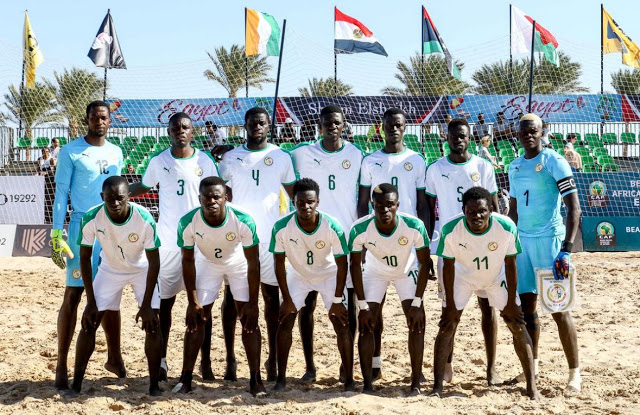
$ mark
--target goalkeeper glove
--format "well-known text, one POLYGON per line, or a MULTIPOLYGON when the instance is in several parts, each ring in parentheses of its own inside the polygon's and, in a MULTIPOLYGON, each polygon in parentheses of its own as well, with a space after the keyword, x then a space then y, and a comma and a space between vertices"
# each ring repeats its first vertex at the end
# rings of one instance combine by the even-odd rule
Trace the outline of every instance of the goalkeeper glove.
POLYGON ((569 273, 570 264, 570 260, 571 254, 568 252, 560 251, 555 259, 553 269, 553 275, 556 280, 561 280, 568 277, 569 273))
POLYGON ((66 241, 63 238, 62 234, 62 230, 52 229, 51 234, 51 256, 54 263, 60 268, 64 270, 66 267, 66 263, 63 257, 65 253, 69 259, 73 259, 74 255, 66 241))

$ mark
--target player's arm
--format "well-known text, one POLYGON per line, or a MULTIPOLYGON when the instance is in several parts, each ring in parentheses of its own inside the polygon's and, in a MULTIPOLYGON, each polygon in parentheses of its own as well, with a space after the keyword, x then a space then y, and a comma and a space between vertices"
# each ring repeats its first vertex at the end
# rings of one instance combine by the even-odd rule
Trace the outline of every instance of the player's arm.
POLYGON ((246 322, 243 329, 249 333, 251 333, 256 330, 258 323, 258 314, 259 316, 258 303, 260 279, 259 244, 258 246, 257 244, 244 249, 244 255, 247 261, 247 274, 249 289, 249 302, 243 306, 243 316, 246 316, 246 322))
POLYGON ((517 199, 513 198, 515 197, 510 197, 509 206, 509 210, 508 215, 511 220, 517 225, 518 221, 517 202, 517 199))
POLYGON ((415 297, 422 299, 424 292, 426 288, 429 277, 429 273, 432 267, 432 261, 430 255, 430 250, 428 246, 423 248, 416 251, 417 258, 419 263, 419 267, 415 297))
POLYGON ((499 211, 499 202, 498 195, 499 194, 495 193, 491 195, 492 199, 492 211, 497 213, 501 213, 499 211))
POLYGON ((515 255, 510 255, 505 257, 505 272, 508 296, 507 303, 501 314, 505 318, 510 322, 515 322, 524 325, 525 323, 523 314, 520 307, 516 304, 517 288, 517 280, 516 257, 515 255))
POLYGON ((91 262, 93 250, 92 246, 80 246, 80 268, 82 279, 84 285, 87 298, 87 303, 82 318, 81 323, 82 327, 85 332, 91 328, 95 329, 98 325, 97 317, 98 313, 93 286, 92 262, 91 262))
POLYGON ((279 320, 281 322, 290 314, 298 313, 294 305, 288 289, 286 274, 285 259, 286 257, 284 253, 274 253, 274 265, 276 277, 282 294, 283 301, 280 307, 279 320))
POLYGON ((136 197, 148 193, 150 189, 140 182, 139 182, 134 183, 129 185, 129 189, 130 197, 136 197))
POLYGON ((193 247, 189 248, 182 247, 181 250, 181 261, 183 272, 183 278, 187 294, 188 304, 186 319, 187 330, 190 332, 194 332, 199 324, 203 324, 206 320, 204 310, 199 302, 197 297, 196 284, 195 251, 193 247))
POLYGON ((369 186, 364 186, 360 185, 358 192, 358 197, 357 212, 358 218, 365 216, 369 214, 370 194, 371 190, 369 186))
POLYGON ((287 194, 292 201, 293 201, 294 197, 293 193, 293 189, 294 183, 290 184, 284 185, 283 186, 287 194))
POLYGON ((567 209, 566 232, 565 239, 563 243, 563 248, 569 248, 566 252, 570 252, 574 241, 578 231, 580 221, 581 211, 577 192, 574 192, 562 197, 567 209))
POLYGON ((342 298, 346 284, 348 267, 347 255, 343 255, 335 258, 337 269, 336 287, 334 297, 334 301, 329 311, 329 315, 335 318, 344 326, 348 326, 348 315, 347 310, 342 303, 342 298))
POLYGON ((74 256, 69 246, 63 237, 62 231, 66 217, 70 186, 73 172, 73 164, 69 154, 66 150, 59 152, 59 161, 55 177, 56 187, 53 208, 53 226, 50 234, 51 238, 51 246, 52 248, 51 257, 53 261, 59 268, 66 269, 66 263, 62 255, 67 255, 70 259, 74 256))
POLYGON ((456 322, 459 321, 460 316, 457 310, 454 298, 455 265, 455 259, 443 257, 443 280, 445 295, 446 306, 443 311, 443 315, 446 315, 445 324, 448 325, 452 322, 456 322))
POLYGON ((357 299, 359 311, 358 318, 359 326, 371 332, 373 328, 373 317, 365 297, 363 285, 362 267, 363 255, 363 251, 357 252, 352 251, 350 255, 351 264, 350 268, 352 280, 357 299))
POLYGON ((427 227, 428 234, 431 241, 433 239, 433 235, 435 228, 435 222, 436 218, 435 211, 436 201, 436 197, 425 193, 427 205, 429 210, 428 221, 424 222, 427 227))
POLYGON ((416 201, 416 209, 418 218, 422 220, 426 224, 430 222, 430 207, 427 201, 427 196, 424 189, 416 189, 417 196, 416 201))
POLYGON ((151 308, 151 304, 158 278, 160 267, 159 249, 155 249, 145 250, 148 263, 146 286, 142 303, 139 311, 136 316, 136 323, 140 317, 142 320, 142 329, 149 333, 154 333, 159 327, 159 318, 157 313, 151 308))

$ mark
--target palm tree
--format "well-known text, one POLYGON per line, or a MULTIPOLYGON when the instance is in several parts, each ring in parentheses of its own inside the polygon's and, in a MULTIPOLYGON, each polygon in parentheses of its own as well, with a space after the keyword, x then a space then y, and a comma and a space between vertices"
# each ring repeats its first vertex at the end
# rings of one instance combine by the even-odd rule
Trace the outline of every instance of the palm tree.
POLYGON ((67 120, 69 127, 69 133, 70 137, 76 137, 86 133, 86 126, 83 124, 86 117, 86 107, 89 102, 96 100, 102 99, 104 86, 103 81, 96 74, 83 69, 73 68, 69 70, 65 69, 62 73, 53 72, 57 85, 55 85, 49 82, 50 86, 56 89, 56 103, 59 113, 67 120))
MULTIPOLYGON (((451 76, 447 68, 446 62, 443 57, 430 55, 424 59, 424 66, 422 63, 422 57, 419 53, 414 56, 410 57, 409 64, 402 61, 398 61, 397 66, 398 73, 395 74, 395 78, 403 84, 404 88, 392 87, 387 87, 382 90, 382 94, 393 96, 435 96, 461 94, 465 93, 470 87, 470 85, 451 76)), ((455 63, 459 67, 464 65, 455 63)))
POLYGON ((246 61, 248 66, 248 75, 245 80, 245 47, 233 44, 228 52, 224 46, 214 50, 214 55, 207 51, 207 54, 215 66, 215 72, 208 69, 204 71, 204 76, 208 79, 218 83, 228 92, 229 97, 236 98, 238 91, 245 87, 245 83, 247 80, 249 86, 262 90, 263 84, 276 82, 273 78, 268 77, 268 73, 272 70, 272 66, 268 62, 265 56, 249 56, 246 61))
MULTIPOLYGON (((513 87, 510 86, 510 70, 508 61, 501 61, 491 64, 485 64, 472 75, 472 79, 477 84, 472 91, 478 94, 527 94, 529 90, 529 76, 530 58, 524 58, 513 62, 513 87)), ((544 59, 534 66, 533 93, 540 94, 567 94, 581 92, 587 92, 588 88, 581 86, 579 79, 581 75, 581 64, 573 61, 566 53, 559 51, 559 58, 560 66, 556 67, 544 59)))
POLYGON ((640 70, 634 69, 633 70, 625 69, 623 70, 621 69, 616 72, 611 74, 611 84, 615 90, 619 94, 640 94, 640 70))
POLYGON ((32 128, 38 125, 53 122, 60 122, 62 119, 55 109, 55 88, 50 85, 46 82, 36 82, 33 89, 24 87, 16 88, 13 84, 8 87, 9 92, 3 96, 5 100, 4 104, 9 114, 2 114, 2 119, 18 124, 21 122, 24 129, 24 135, 28 137, 32 137, 32 128))
POLYGON ((313 78, 308 80, 308 87, 304 87, 298 88, 300 95, 307 98, 312 97, 321 97, 344 96, 353 96, 353 89, 351 85, 345 83, 339 79, 337 81, 333 78, 313 78))

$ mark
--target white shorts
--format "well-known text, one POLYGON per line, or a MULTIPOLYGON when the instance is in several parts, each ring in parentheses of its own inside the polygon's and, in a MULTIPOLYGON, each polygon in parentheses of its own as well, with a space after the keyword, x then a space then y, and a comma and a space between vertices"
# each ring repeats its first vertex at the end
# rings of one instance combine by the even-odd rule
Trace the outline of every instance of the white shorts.
MULTIPOLYGON (((103 268, 99 267, 93 284, 94 294, 98 311, 113 310, 119 310, 124 287, 130 284, 132 287, 139 307, 141 306, 146 289, 147 271, 139 273, 129 274, 116 273, 112 271, 107 271, 103 268)), ((154 292, 152 297, 151 306, 154 309, 159 309, 160 305, 160 298, 157 283, 154 288, 154 292)))
MULTIPOLYGON (((395 279, 390 279, 375 275, 375 271, 367 271, 366 268, 363 272, 363 283, 366 301, 369 302, 381 303, 386 293, 388 285, 392 282, 399 297, 400 301, 411 300, 415 297, 417 285, 417 281, 412 276, 406 275, 402 275, 395 279)), ((413 275, 417 275, 417 266, 415 270, 413 275)))
MULTIPOLYGON (((506 282, 506 279, 503 279, 499 282, 495 282, 488 286, 475 287, 464 281, 457 280, 454 284, 454 299, 457 310, 463 310, 474 293, 479 296, 478 293, 482 293, 489 301, 490 306, 502 311, 506 305, 508 300, 508 294, 506 282)), ((519 297, 516 292, 516 304, 520 305, 519 297)), ((443 298, 442 307, 446 307, 446 302, 443 298)))
POLYGON ((273 286, 278 286, 277 277, 276 279, 274 264, 274 255, 269 250, 269 243, 260 243, 259 246, 260 274, 260 281, 265 284, 273 286))
MULTIPOLYGON (((444 286, 443 277, 443 268, 444 262, 442 257, 438 257, 437 268, 437 292, 438 298, 444 302, 445 298, 444 286)), ((476 293, 477 296, 483 298, 488 298, 487 293, 483 290, 477 290, 476 293)))
POLYGON ((205 260, 201 259, 196 262, 196 289, 198 300, 203 306, 211 304, 217 299, 223 282, 230 286, 233 297, 235 301, 248 302, 250 298, 249 293, 249 287, 247 275, 247 265, 246 261, 241 262, 233 266, 221 266, 205 260))
POLYGON ((180 292, 185 290, 182 268, 182 260, 181 251, 167 250, 160 247, 159 249, 160 261, 159 282, 161 299, 166 299, 174 297, 180 292))
MULTIPOLYGON (((287 271, 287 284, 290 295, 297 310, 305 306, 305 301, 309 293, 316 290, 322 297, 326 309, 329 310, 332 306, 336 288, 336 276, 334 275, 326 279, 314 280, 309 280, 303 277, 290 266, 287 271)), ((346 307, 346 291, 342 295, 342 304, 346 307)))

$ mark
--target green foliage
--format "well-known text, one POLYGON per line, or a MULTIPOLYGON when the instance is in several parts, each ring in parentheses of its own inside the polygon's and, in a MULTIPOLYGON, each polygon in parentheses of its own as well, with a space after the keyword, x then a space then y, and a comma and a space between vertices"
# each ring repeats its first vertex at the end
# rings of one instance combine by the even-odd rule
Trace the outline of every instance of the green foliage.
POLYGON ((63 120, 55 108, 55 87, 45 82, 36 82, 33 88, 9 86, 8 91, 4 96, 5 101, 4 105, 9 112, 0 117, 3 121, 7 121, 18 124, 22 121, 22 125, 25 130, 24 136, 32 137, 31 129, 39 125, 52 122, 59 122, 63 120))
POLYGON ((612 86, 618 94, 640 94, 640 70, 634 69, 621 69, 611 74, 611 84, 612 86))
MULTIPOLYGON (((393 96, 434 96, 463 94, 469 90, 470 85, 451 76, 447 68, 446 62, 444 58, 439 56, 431 55, 425 57, 423 67, 422 58, 420 54, 410 57, 409 64, 398 60, 397 67, 398 72, 394 75, 397 80, 401 82, 404 88, 392 87, 387 87, 382 90, 382 94, 393 96)), ((456 63, 460 67, 464 65, 456 63)))
POLYGON ((343 96, 350 96, 354 95, 351 85, 345 83, 339 79, 335 82, 334 78, 316 78, 308 79, 308 87, 297 88, 302 97, 320 97, 343 96))
POLYGON ((213 54, 207 51, 207 54, 213 63, 215 68, 214 71, 208 69, 204 71, 204 76, 208 79, 220 84, 228 93, 230 97, 237 97, 238 91, 245 88, 245 62, 247 62, 248 68, 248 86, 262 90, 263 84, 276 82, 273 78, 267 76, 272 67, 268 62, 266 56, 255 56, 245 57, 245 47, 235 44, 228 50, 224 46, 215 49, 213 54))

